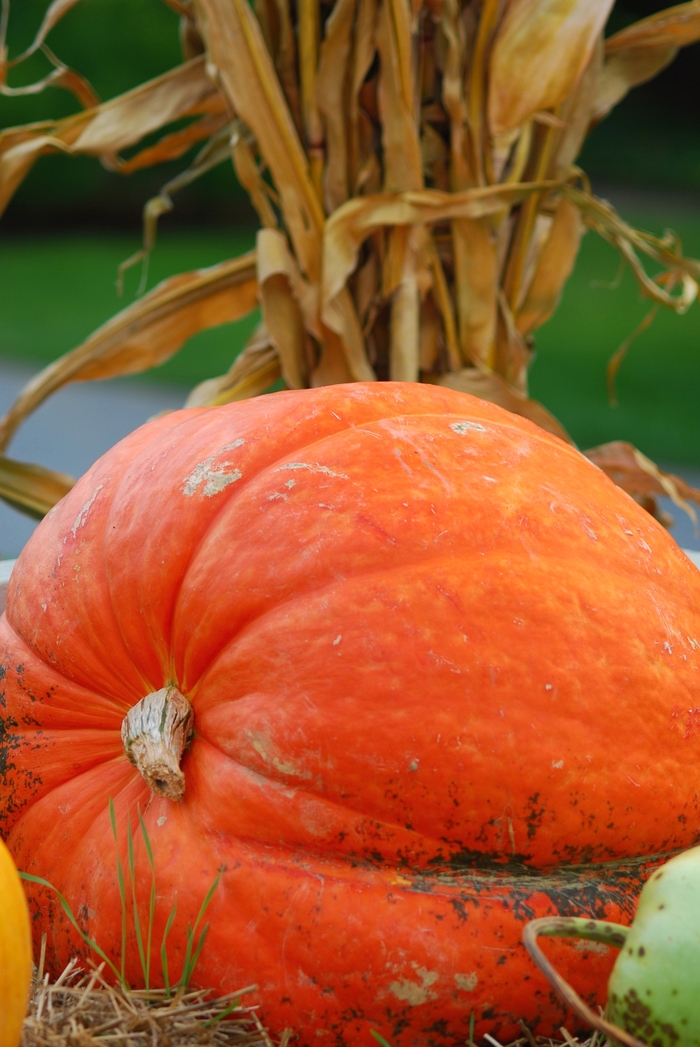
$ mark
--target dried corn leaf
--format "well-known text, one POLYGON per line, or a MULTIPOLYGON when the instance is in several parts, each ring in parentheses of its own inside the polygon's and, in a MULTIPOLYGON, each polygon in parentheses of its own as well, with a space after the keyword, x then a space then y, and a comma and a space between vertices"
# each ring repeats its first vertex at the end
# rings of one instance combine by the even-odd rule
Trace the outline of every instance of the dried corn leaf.
POLYGON ((525 299, 516 316, 516 325, 521 335, 527 335, 543 324, 551 316, 559 301, 563 287, 573 269, 583 231, 579 209, 566 198, 562 198, 557 208, 551 228, 525 299))
POLYGON ((419 228, 404 230, 400 228, 392 230, 391 239, 403 246, 399 279, 392 296, 391 307, 389 361, 389 376, 392 381, 418 381, 420 368, 420 295, 418 281, 419 228), (401 236, 405 232, 409 235, 401 236))
POLYGON ((265 229, 259 231, 257 238, 257 270, 260 298, 264 322, 272 344, 276 349, 280 360, 284 381, 291 388, 302 388, 307 385, 310 350, 301 307, 294 290, 302 287, 302 278, 290 252, 285 236, 276 230, 265 229))
POLYGON ((565 126, 554 137, 552 144, 550 165, 546 175, 551 178, 564 178, 577 157, 594 118, 601 79, 604 75, 604 42, 600 37, 596 42, 589 62, 573 90, 558 109, 558 113, 565 126))
POLYGON ((38 465, 19 462, 0 455, 0 498, 16 509, 39 520, 74 486, 75 479, 69 475, 53 471, 38 465))
POLYGON ((452 233, 455 270, 455 296, 458 320, 459 344, 463 363, 493 367, 496 326, 498 271, 496 243, 487 217, 471 220, 455 220, 452 224, 452 233))
POLYGON ((255 0, 254 9, 262 30, 268 50, 273 58, 274 64, 293 120, 298 133, 302 131, 301 116, 301 107, 296 65, 296 46, 294 29, 291 16, 289 0, 255 0))
POLYGON ((451 193, 428 189, 398 193, 379 194, 351 199, 327 219, 324 232, 322 291, 322 318, 332 315, 333 305, 355 267, 360 246, 371 234, 384 227, 420 225, 458 218, 479 218, 504 211, 509 206, 524 199, 533 192, 559 188, 559 183, 545 182, 527 184, 483 187, 451 193))
POLYGON ((503 289, 499 287, 498 298, 498 309, 496 331, 496 343, 493 370, 503 377, 511 388, 519 395, 526 397, 528 390, 527 378, 529 366, 532 360, 532 347, 518 331, 510 305, 503 289))
POLYGON ((75 71, 62 64, 52 55, 54 69, 41 80, 19 87, 9 87, 3 80, 7 66, 0 65, 0 94, 9 97, 27 96, 40 93, 49 86, 65 89, 75 96, 83 108, 91 108, 100 104, 100 99, 91 84, 83 77, 75 71))
POLYGON ((556 419, 543 405, 515 391, 504 379, 493 373, 487 373, 475 368, 466 368, 457 373, 443 375, 432 383, 465 392, 495 404, 526 418, 568 443, 573 444, 571 437, 556 419))
POLYGON ((590 60, 596 40, 602 31, 614 0, 512 0, 499 27, 490 61, 488 111, 489 127, 493 135, 501 135, 521 125, 537 111, 554 108, 563 102, 573 89, 590 60))
MULTIPOLYGON (((344 384, 355 380, 353 373, 349 366, 346 353, 343 348, 342 340, 336 332, 330 330, 324 333, 324 342, 319 360, 311 375, 311 386, 316 387, 335 384, 344 384)), ((363 380, 376 380, 376 376, 367 362, 371 377, 363 380)))
POLYGON ((662 10, 625 28, 607 39, 606 44, 606 56, 634 50, 647 49, 655 50, 661 47, 682 47, 697 41, 700 37, 700 0, 691 1, 662 10))
POLYGON ((652 499, 657 495, 669 497, 675 504, 689 515, 697 529, 698 523, 696 511, 688 502, 693 501, 700 505, 700 490, 689 485, 678 476, 661 471, 655 464, 631 444, 621 441, 615 441, 584 451, 585 455, 600 468, 620 487, 638 500, 652 499))
POLYGON ((216 98, 220 111, 193 122, 186 127, 162 138, 154 145, 140 151, 128 160, 119 164, 120 174, 130 174, 137 170, 178 159, 187 152, 196 143, 210 138, 228 125, 230 116, 223 98, 216 98))
POLYGON ((679 47, 691 44, 700 39, 700 4, 697 0, 668 8, 638 22, 611 36, 605 43, 606 61, 597 87, 593 118, 594 122, 600 121, 627 93, 630 89, 653 78, 673 60, 679 47))
POLYGON ((18 65, 37 51, 42 47, 48 34, 68 11, 77 5, 81 0, 53 0, 46 11, 38 31, 31 45, 15 59, 7 63, 8 68, 18 65))
POLYGON ((118 270, 117 286, 119 295, 123 294, 123 281, 125 272, 139 262, 143 263, 142 275, 138 290, 138 296, 144 293, 147 283, 149 255, 156 243, 158 221, 161 216, 173 209, 172 195, 201 177, 213 168, 231 159, 230 126, 225 126, 212 135, 196 156, 192 164, 161 188, 159 195, 148 200, 143 211, 143 245, 141 249, 121 263, 118 270))
POLYGON ((264 324, 259 324, 242 353, 238 356, 227 373, 222 376, 204 381, 194 388, 185 403, 185 407, 217 406, 258 395, 268 390, 281 376, 281 365, 277 351, 272 344, 264 324))
POLYGON ((137 373, 162 363, 176 353, 192 335, 207 328, 236 320, 253 310, 257 304, 257 283, 254 251, 237 259, 167 279, 148 294, 123 310, 96 331, 81 345, 46 367, 26 385, 9 411, 0 422, 0 451, 6 448, 13 434, 26 417, 53 392, 72 381, 96 380, 121 375, 137 373))
POLYGON ((564 185, 561 190, 578 208, 586 224, 614 246, 628 263, 643 294, 653 300, 680 313, 685 312, 697 297, 700 274, 700 262, 681 255, 675 240, 662 239, 634 229, 624 222, 609 204, 574 186, 564 185), (638 256, 638 250, 677 275, 681 288, 679 295, 672 294, 647 275, 638 256))
POLYGON ((313 182, 318 192, 320 188, 320 178, 322 159, 323 136, 316 95, 316 82, 320 33, 320 14, 318 0, 297 0, 297 27, 299 78, 302 124, 306 144, 308 149, 313 182))
POLYGON ((261 172, 256 162, 253 151, 246 139, 246 129, 241 120, 234 121, 231 143, 232 157, 237 178, 248 194, 251 202, 257 213, 263 228, 276 228, 278 224, 274 209, 268 195, 268 189, 261 172))
POLYGON ((371 178, 376 176, 377 188, 380 183, 379 164, 373 151, 371 122, 366 113, 360 113, 359 96, 376 52, 377 0, 357 0, 356 20, 353 37, 350 83, 347 108, 349 126, 348 145, 348 169, 349 189, 358 194, 371 178), (365 176, 360 178, 364 168, 365 176), (369 171, 368 162, 373 169, 369 171))
POLYGON ((337 0, 326 23, 326 33, 320 51, 319 69, 315 87, 317 107, 322 117, 325 130, 326 163, 323 180, 323 198, 326 211, 330 213, 343 203, 349 196, 348 141, 348 128, 346 124, 346 99, 352 52, 352 38, 356 7, 356 0, 337 0))
POLYGON ((312 282, 318 280, 320 269, 320 238, 324 215, 310 176, 309 166, 257 20, 246 0, 197 0, 197 9, 211 59, 218 69, 221 80, 236 112, 253 133, 279 193, 286 224, 301 268, 312 282))
POLYGON ((397 191, 420 188, 423 184, 422 162, 416 114, 416 104, 411 60, 413 44, 411 28, 411 12, 404 0, 384 0, 379 10, 377 25, 377 47, 380 59, 380 70, 378 90, 378 100, 382 129, 384 191, 397 191))
POLYGON ((632 50, 615 53, 606 60, 597 83, 591 119, 594 124, 600 121, 632 88, 653 78, 673 60, 678 52, 675 46, 663 46, 655 49, 632 50))
POLYGON ((14 192, 40 155, 53 152, 97 155, 108 161, 122 149, 134 144, 166 123, 198 112, 218 95, 218 90, 206 76, 204 58, 198 58, 97 107, 56 122, 36 124, 23 128, 12 128, 0 134, 0 214, 5 209, 14 192))

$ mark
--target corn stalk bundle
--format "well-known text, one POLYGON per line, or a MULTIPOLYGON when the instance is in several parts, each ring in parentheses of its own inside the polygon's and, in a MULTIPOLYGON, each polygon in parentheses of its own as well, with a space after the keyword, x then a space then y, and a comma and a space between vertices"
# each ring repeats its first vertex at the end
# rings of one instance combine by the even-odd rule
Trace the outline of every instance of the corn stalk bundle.
MULTIPOLYGON (((32 47, 9 60, 2 41, 10 0, 3 0, 0 34, 0 91, 9 94, 55 86, 72 91, 84 109, 65 119, 6 129, 0 133, 0 213, 37 159, 44 154, 92 155, 122 174, 183 156, 198 142, 202 145, 191 164, 144 207, 144 250, 125 264, 146 257, 154 242, 158 217, 173 206, 172 194, 217 164, 231 161, 261 220, 255 251, 204 270, 175 275, 144 295, 35 377, 0 423, 0 498, 40 516, 68 489, 73 479, 3 456, 19 424, 49 395, 66 383, 140 372, 166 361, 197 331, 236 320, 261 305, 262 321, 228 373, 205 381, 191 392, 187 406, 219 404, 262 393, 281 379, 288 388, 373 380, 427 381, 469 392, 503 405, 569 440, 558 420, 527 394, 534 333, 553 313, 587 227, 615 246, 651 303, 684 312, 697 296, 700 262, 685 257, 676 236, 656 237, 629 227, 609 204, 595 197, 575 161, 587 133, 636 85, 650 79, 671 62, 680 47, 700 39, 700 0, 680 3, 604 39, 604 27, 614 0, 185 0, 165 0, 179 14, 184 60, 180 67, 104 104, 81 75, 63 65, 45 43, 50 30, 78 0, 52 0, 32 47), (21 88, 7 86, 12 68, 41 48, 53 67, 42 82, 21 88), (160 130, 161 137, 126 160, 120 154, 160 130)), ((616 444, 589 453, 620 484, 640 498, 700 496, 662 473, 630 445, 616 444)))

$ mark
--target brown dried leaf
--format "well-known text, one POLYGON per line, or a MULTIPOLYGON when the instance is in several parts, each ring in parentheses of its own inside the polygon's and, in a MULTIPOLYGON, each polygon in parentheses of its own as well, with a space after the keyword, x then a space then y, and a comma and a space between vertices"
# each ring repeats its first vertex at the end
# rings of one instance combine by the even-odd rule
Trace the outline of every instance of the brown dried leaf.
POLYGON ((252 311, 257 306, 257 283, 254 251, 235 259, 204 269, 169 278, 101 326, 81 345, 45 368, 26 385, 11 408, 0 422, 0 451, 4 450, 22 421, 52 393, 71 381, 87 381, 140 372, 164 362, 178 351, 193 334, 210 327, 234 321, 252 311))
POLYGON ((120 174, 130 174, 137 170, 177 159, 186 153, 195 143, 210 138, 228 124, 230 116, 223 98, 217 96, 215 100, 220 111, 193 122, 186 127, 165 136, 152 146, 140 151, 128 160, 119 164, 120 174))
POLYGON ((91 84, 83 77, 75 71, 65 66, 52 56, 55 68, 46 76, 40 80, 21 87, 9 87, 2 79, 6 68, 0 64, 0 94, 9 97, 31 95, 40 93, 47 87, 51 86, 65 89, 74 95, 84 108, 91 108, 99 105, 100 99, 91 84))
POLYGON ((277 350, 285 383, 291 388, 304 388, 308 383, 308 364, 310 357, 310 348, 301 307, 295 293, 296 288, 301 287, 302 279, 288 246, 286 237, 278 230, 264 229, 257 233, 257 271, 263 318, 271 343, 277 350))
POLYGON ((614 0, 512 0, 499 27, 490 61, 488 111, 489 127, 493 135, 500 135, 521 125, 537 111, 555 108, 569 95, 588 64, 596 41, 606 21, 614 0))
POLYGON ((66 13, 80 2, 80 0, 53 0, 46 11, 40 27, 31 45, 24 52, 7 64, 8 68, 17 65, 40 49, 49 33, 66 13))
POLYGON ((467 368, 457 373, 443 375, 432 383, 465 392, 498 405, 516 414, 523 416, 573 446, 573 441, 566 431, 556 419, 543 405, 517 392, 501 377, 493 373, 487 373, 475 368, 467 368))
POLYGON ((62 152, 73 155, 83 153, 99 156, 116 167, 113 157, 120 150, 134 144, 166 123, 198 112, 200 107, 212 101, 219 91, 206 76, 203 56, 187 63, 131 91, 97 107, 55 122, 30 125, 24 128, 11 128, 0 134, 0 215, 14 192, 40 155, 53 152, 62 152))
POLYGON ((697 41, 700 37, 700 0, 692 1, 664 9, 623 29, 606 40, 606 56, 634 50, 645 49, 655 50, 661 47, 681 47, 697 41))
POLYGON ((558 183, 547 182, 515 185, 480 187, 456 193, 450 193, 429 189, 399 193, 385 193, 351 199, 329 217, 325 225, 324 236, 322 288, 322 319, 326 320, 334 315, 335 303, 356 263, 360 246, 367 237, 383 227, 420 225, 461 218, 477 218, 501 212, 534 192, 560 187, 558 183))
POLYGON ((357 0, 337 0, 327 21, 325 37, 321 46, 319 68, 315 86, 317 106, 323 120, 325 131, 326 163, 323 181, 325 212, 330 213, 346 201, 349 194, 348 145, 349 136, 346 124, 346 98, 352 51, 352 40, 357 0))
POLYGON ((700 490, 689 485, 679 477, 662 471, 640 451, 628 442, 615 441, 584 451, 585 455, 600 468, 619 486, 638 501, 643 502, 658 495, 668 497, 692 519, 697 530, 698 522, 696 511, 688 502, 693 501, 700 505, 700 490))
POLYGON ((550 166, 547 172, 548 177, 557 178, 565 177, 578 156, 591 124, 592 116, 595 112, 596 102, 603 72, 604 42, 600 37, 595 43, 590 61, 571 93, 557 110, 564 124, 562 130, 553 137, 550 166))
POLYGON ((377 4, 376 0, 357 0, 357 9, 353 40, 349 97, 347 107, 349 127, 348 144, 348 174, 350 191, 358 194, 367 183, 367 177, 360 179, 363 168, 371 179, 371 175, 367 165, 374 163, 374 174, 379 185, 379 164, 372 146, 371 121, 366 113, 360 111, 359 100, 360 91, 372 64, 376 51, 376 36, 377 4))
POLYGON ((75 482, 74 478, 66 474, 53 471, 39 465, 19 462, 0 455, 0 498, 16 509, 39 520, 71 489, 75 482))
POLYGON ((660 238, 636 230, 623 221, 611 205, 587 192, 570 185, 562 185, 562 191, 578 208, 586 224, 614 246, 629 265, 644 296, 679 313, 685 312, 697 296, 700 277, 700 262, 681 255, 676 238, 660 238), (637 251, 645 254, 677 276, 676 282, 681 286, 680 294, 673 295, 647 275, 638 256, 637 251))
POLYGON ((397 191, 420 188, 423 184, 423 176, 418 124, 416 120, 416 104, 412 65, 413 38, 411 28, 411 12, 404 0, 386 0, 380 7, 377 25, 377 47, 380 59, 380 67, 378 101, 382 128, 384 187, 385 191, 397 191))
POLYGON ((608 38, 605 44, 606 59, 597 88, 593 117, 594 124, 603 118, 632 88, 653 78, 673 60, 679 47, 694 43, 700 38, 700 3, 696 0, 660 11, 630 26, 608 38))
POLYGON ((625 97, 629 90, 653 78, 673 60, 678 52, 675 46, 664 46, 656 49, 648 49, 623 51, 612 55, 606 60, 598 80, 591 117, 591 123, 595 124, 605 117, 614 106, 625 97))
POLYGON ((455 270, 455 297, 457 309, 460 351, 463 362, 493 367, 496 329, 498 274, 496 243, 487 217, 473 220, 455 220, 452 224, 452 235, 455 270))
POLYGON ((308 162, 256 18, 246 0, 197 0, 197 10, 212 61, 218 69, 222 84, 236 112, 251 130, 280 195, 285 220, 299 265, 312 282, 317 281, 320 273, 320 248, 324 214, 311 179, 308 162))
POLYGON ((522 335, 527 335, 543 324, 551 316, 559 301, 563 287, 573 269, 583 231, 579 209, 566 198, 562 198, 557 208, 551 228, 525 299, 516 316, 516 326, 522 335))
POLYGON ((227 373, 222 376, 202 382, 192 390, 185 404, 186 407, 216 406, 255 396, 265 392, 281 377, 281 365, 277 351, 271 342, 264 324, 259 324, 242 353, 238 356, 227 373))
POLYGON ((268 50, 273 58, 275 67, 293 120, 298 133, 302 132, 300 94, 297 78, 295 33, 291 17, 289 0, 255 0, 254 9, 262 30, 268 50))
POLYGON ((274 209, 268 195, 268 189, 254 155, 253 150, 246 139, 246 129, 241 120, 234 121, 231 147, 234 166, 237 178, 248 194, 251 202, 257 213, 264 228, 276 228, 278 224, 274 209))

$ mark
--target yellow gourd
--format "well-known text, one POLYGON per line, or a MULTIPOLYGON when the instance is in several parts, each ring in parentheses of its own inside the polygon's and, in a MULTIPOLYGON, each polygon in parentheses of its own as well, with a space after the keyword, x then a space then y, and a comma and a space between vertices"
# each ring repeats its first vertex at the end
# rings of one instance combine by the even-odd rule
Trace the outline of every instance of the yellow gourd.
POLYGON ((13 861, 6 847, 0 839, 0 1047, 17 1047, 20 1042, 22 1026, 26 1011, 32 974, 32 959, 29 917, 24 891, 13 861))

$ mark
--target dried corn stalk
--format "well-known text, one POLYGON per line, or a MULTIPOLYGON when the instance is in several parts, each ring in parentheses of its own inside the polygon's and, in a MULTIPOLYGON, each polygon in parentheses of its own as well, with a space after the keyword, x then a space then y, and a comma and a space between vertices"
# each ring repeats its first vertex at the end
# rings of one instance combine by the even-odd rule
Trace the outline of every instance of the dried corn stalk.
MULTIPOLYGON (((89 153, 122 174, 183 155, 198 141, 206 143, 187 170, 146 207, 144 255, 153 244, 158 216, 172 206, 172 192, 229 157, 262 222, 255 253, 204 272, 175 276, 126 309, 31 381, 0 425, 0 453, 23 420, 48 394, 67 382, 141 371, 166 359, 199 329, 236 319, 260 302, 264 320, 228 373, 196 388, 188 404, 218 404, 263 392, 281 377, 291 389, 345 381, 416 380, 478 393, 569 439, 555 418, 528 397, 527 380, 535 330, 554 312, 586 227, 593 229, 615 246, 630 267, 644 296, 682 313, 697 297, 700 262, 684 257, 679 241, 634 231, 610 206, 592 195, 584 175, 573 165, 587 132, 632 88, 657 74, 684 45, 700 39, 700 0, 672 7, 603 40, 610 0, 296 0, 166 0, 180 15, 185 63, 165 75, 102 105, 88 84, 46 50, 55 70, 31 91, 54 83, 72 91, 85 110, 64 120, 8 129, 0 134, 0 211, 42 153, 89 153), (125 162, 119 153, 160 128, 161 138, 125 162), (168 125, 185 117, 190 122, 169 133, 168 125), (648 276, 645 257, 661 272, 648 276)), ((13 504, 48 505, 61 486, 48 473, 40 493, 41 473, 12 464, 13 504)), ((12 67, 45 44, 48 31, 77 0, 53 0, 31 50, 9 62, 0 41, 0 91, 7 92, 12 67)), ((637 462, 623 482, 643 499, 668 485, 637 462)))

